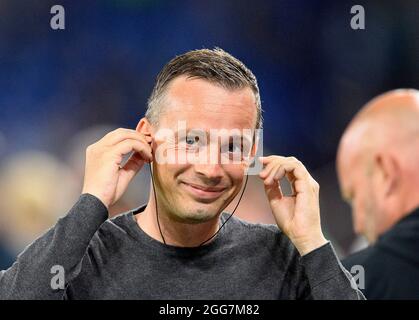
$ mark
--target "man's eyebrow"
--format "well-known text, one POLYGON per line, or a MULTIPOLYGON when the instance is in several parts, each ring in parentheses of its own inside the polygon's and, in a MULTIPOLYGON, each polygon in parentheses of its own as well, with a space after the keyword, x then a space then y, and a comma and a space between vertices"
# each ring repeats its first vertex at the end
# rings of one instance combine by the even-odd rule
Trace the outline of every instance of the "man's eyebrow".
MULTIPOLYGON (((208 129, 190 128, 186 128, 186 130, 183 129, 174 131, 175 137, 180 137, 187 136, 193 134, 197 134, 201 136, 204 135, 208 138, 210 138, 213 133, 214 135, 213 131, 211 131, 215 129, 208 129)), ((220 132, 216 132, 216 137, 223 139, 227 138, 238 139, 242 139, 246 141, 251 143, 253 139, 253 135, 246 134, 241 132, 242 133, 237 133, 223 132, 221 129, 220 132)))
POLYGON ((207 131, 203 129, 191 128, 193 129, 186 128, 186 130, 184 129, 176 130, 172 131, 177 135, 181 133, 183 134, 200 133, 206 133, 207 135, 207 131))
POLYGON ((192 129, 180 130, 175 131, 175 136, 183 136, 196 135, 209 137, 210 135, 208 131, 203 129, 199 129, 193 128, 192 129))

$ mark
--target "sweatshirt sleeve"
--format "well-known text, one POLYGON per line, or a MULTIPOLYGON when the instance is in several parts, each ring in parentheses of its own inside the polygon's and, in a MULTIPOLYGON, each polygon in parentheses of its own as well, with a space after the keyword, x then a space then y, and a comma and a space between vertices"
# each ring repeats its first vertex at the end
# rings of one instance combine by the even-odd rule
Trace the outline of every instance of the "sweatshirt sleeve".
POLYGON ((317 249, 301 257, 300 258, 300 262, 303 267, 308 283, 309 290, 306 290, 309 294, 309 298, 317 300, 364 300, 365 298, 357 286, 351 275, 343 266, 340 262, 330 242, 317 249))
POLYGON ((108 216, 108 210, 100 200, 91 194, 82 194, 76 203, 65 216, 59 219, 55 226, 27 247, 17 258, 16 262, 8 269, 0 272, 0 300, 5 299, 62 299, 67 286, 80 272, 81 261, 93 236, 108 216))

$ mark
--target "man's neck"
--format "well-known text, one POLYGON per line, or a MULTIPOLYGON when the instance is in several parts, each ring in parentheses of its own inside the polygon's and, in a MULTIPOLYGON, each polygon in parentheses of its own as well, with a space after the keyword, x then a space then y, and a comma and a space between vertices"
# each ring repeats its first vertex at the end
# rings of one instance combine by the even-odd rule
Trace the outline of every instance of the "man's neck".
MULTIPOLYGON (((158 217, 158 221, 157 223, 156 207, 155 207, 154 199, 149 201, 145 209, 142 213, 135 216, 137 223, 142 230, 151 237, 160 242, 166 242, 167 245, 182 247, 196 247, 214 235, 218 231, 219 225, 219 215, 213 220, 198 224, 194 224, 176 221, 170 218, 170 215, 159 207, 158 217), (163 234, 164 240, 163 239, 161 233, 163 234)), ((212 239, 206 243, 212 242, 212 239)))

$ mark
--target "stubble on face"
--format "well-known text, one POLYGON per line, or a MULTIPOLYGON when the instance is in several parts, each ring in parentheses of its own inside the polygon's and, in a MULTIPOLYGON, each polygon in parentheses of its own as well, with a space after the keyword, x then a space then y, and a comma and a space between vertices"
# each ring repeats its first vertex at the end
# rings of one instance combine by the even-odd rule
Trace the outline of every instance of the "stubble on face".
MULTIPOLYGON (((155 180, 159 210, 166 213, 168 217, 179 222, 193 224, 202 223, 217 218, 239 192, 243 182, 245 168, 244 164, 230 164, 226 165, 214 164, 203 165, 189 164, 153 164, 155 175, 155 180), (194 187, 206 189, 202 193, 194 187)), ((255 97, 250 88, 231 91, 213 84, 201 79, 188 79, 180 76, 171 83, 165 95, 166 107, 159 120, 159 127, 175 129, 178 121, 185 121, 188 129, 200 129, 208 132, 212 129, 245 129, 254 128, 256 117, 255 97)))

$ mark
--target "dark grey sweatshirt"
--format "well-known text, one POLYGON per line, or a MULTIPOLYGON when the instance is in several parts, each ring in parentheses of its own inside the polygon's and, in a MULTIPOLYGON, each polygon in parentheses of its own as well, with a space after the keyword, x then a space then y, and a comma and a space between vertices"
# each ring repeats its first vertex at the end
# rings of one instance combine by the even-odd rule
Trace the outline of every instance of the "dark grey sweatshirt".
MULTIPOLYGON (((67 215, 61 218, 55 226, 25 249, 10 269, 0 272, 0 299, 363 299, 362 294, 351 286, 351 276, 340 263, 330 243, 325 245, 302 257, 287 237, 274 225, 252 224, 233 217, 227 222, 213 241, 204 246, 193 248, 183 248, 165 245, 144 233, 134 219, 134 214, 141 214, 143 207, 131 211, 109 220, 106 207, 95 196, 83 194, 67 215)), ((223 212, 220 224, 229 216, 223 212)))

